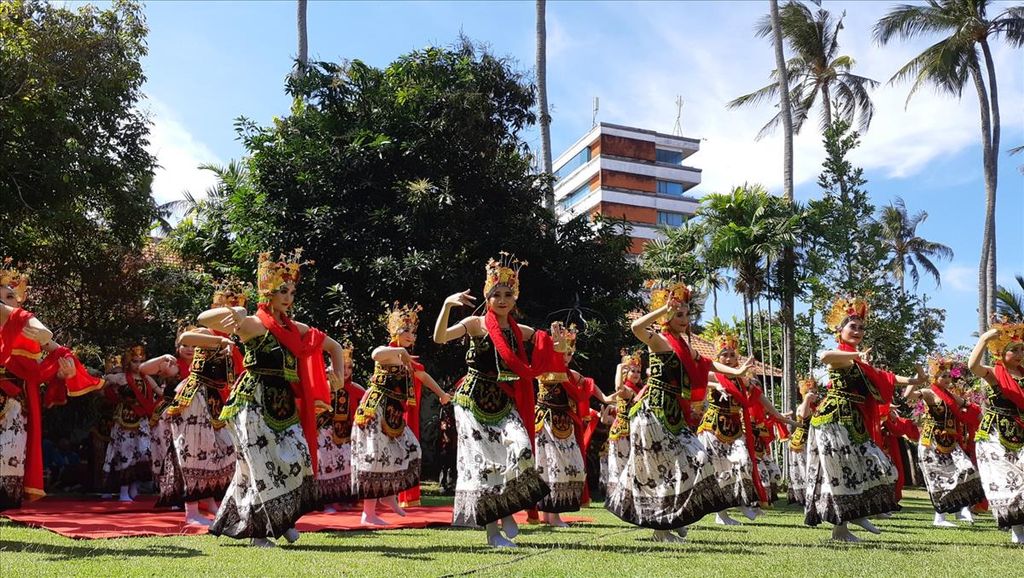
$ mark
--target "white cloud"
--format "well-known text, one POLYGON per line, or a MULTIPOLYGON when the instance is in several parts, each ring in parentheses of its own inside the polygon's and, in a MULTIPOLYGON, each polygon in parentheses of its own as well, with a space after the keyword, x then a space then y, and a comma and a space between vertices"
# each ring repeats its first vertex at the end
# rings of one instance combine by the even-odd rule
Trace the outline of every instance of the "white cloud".
POLYGON ((156 157, 158 166, 155 170, 151 193, 158 204, 183 198, 183 191, 188 191, 197 197, 205 196, 206 190, 217 182, 212 173, 198 169, 199 165, 205 163, 221 163, 218 158, 207 145, 201 142, 184 126, 171 109, 150 95, 149 100, 149 111, 152 122, 148 150, 156 157))
POLYGON ((978 272, 976 267, 967 266, 955 264, 949 264, 941 273, 942 287, 960 293, 976 293, 977 287, 978 272))

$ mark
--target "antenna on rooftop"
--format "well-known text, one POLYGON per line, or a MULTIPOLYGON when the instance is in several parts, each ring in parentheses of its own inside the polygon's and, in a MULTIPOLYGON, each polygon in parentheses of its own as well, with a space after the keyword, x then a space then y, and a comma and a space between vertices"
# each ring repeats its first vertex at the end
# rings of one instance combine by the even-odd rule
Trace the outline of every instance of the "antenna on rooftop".
POLYGON ((675 103, 677 107, 677 116, 675 120, 675 124, 673 130, 673 134, 676 136, 683 136, 681 124, 681 117, 682 109, 684 102, 682 96, 678 95, 675 103))
POLYGON ((597 126, 597 118, 599 110, 599 97, 595 96, 593 102, 592 128, 597 126))

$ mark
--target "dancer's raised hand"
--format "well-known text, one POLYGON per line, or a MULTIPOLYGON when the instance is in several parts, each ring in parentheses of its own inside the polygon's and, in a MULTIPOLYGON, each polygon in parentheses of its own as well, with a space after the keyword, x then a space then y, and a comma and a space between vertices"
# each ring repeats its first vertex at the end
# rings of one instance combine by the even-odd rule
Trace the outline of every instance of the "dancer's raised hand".
POLYGON ((471 295, 469 289, 462 292, 453 294, 446 298, 443 304, 447 307, 454 307, 459 306, 474 307, 476 298, 471 295))

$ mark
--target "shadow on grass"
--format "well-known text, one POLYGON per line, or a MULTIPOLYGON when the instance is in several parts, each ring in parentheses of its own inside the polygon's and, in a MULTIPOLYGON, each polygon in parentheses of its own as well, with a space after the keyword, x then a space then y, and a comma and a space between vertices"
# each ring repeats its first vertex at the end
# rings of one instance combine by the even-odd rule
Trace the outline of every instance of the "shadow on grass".
POLYGON ((103 556, 138 558, 154 557, 159 558, 191 558, 206 555, 200 550, 186 547, 170 545, 151 545, 140 548, 108 548, 89 546, 44 544, 6 540, 0 540, 0 552, 22 552, 43 554, 49 556, 48 561, 55 561, 59 562, 103 556))
POLYGON ((744 546, 724 548, 718 546, 719 542, 688 542, 680 544, 667 544, 647 538, 637 540, 636 545, 583 543, 545 542, 537 542, 521 543, 519 549, 523 550, 612 552, 622 554, 671 554, 679 556, 687 556, 697 554, 725 554, 748 555, 764 555, 764 551, 744 546))
POLYGON ((461 545, 456 547, 432 545, 426 546, 412 546, 408 547, 390 546, 330 544, 303 545, 299 544, 280 547, 286 551, 301 551, 319 553, 372 553, 405 560, 428 561, 436 561, 449 556, 454 553, 471 554, 480 554, 489 553, 508 556, 517 556, 522 554, 522 548, 508 549, 493 548, 482 544, 476 545, 461 545))
POLYGON ((731 544, 737 547, 767 547, 776 549, 781 547, 800 548, 814 548, 832 550, 854 550, 859 549, 884 550, 896 552, 911 551, 938 551, 937 546, 948 546, 948 544, 923 542, 904 542, 865 538, 862 542, 854 543, 847 543, 823 539, 819 541, 791 543, 781 542, 749 541, 741 542, 716 540, 715 544, 731 544))

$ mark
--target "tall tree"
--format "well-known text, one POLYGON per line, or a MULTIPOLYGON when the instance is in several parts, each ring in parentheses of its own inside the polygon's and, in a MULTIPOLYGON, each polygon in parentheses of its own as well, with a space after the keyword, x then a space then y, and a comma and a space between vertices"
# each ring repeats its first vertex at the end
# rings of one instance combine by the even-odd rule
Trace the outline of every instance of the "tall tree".
POLYGON ((927 240, 917 235, 917 227, 927 219, 928 213, 922 210, 910 216, 902 198, 897 197, 895 201, 882 208, 879 219, 881 226, 882 238, 890 258, 884 267, 900 285, 901 290, 905 290, 905 278, 908 271, 916 291, 920 279, 919 266, 934 279, 936 285, 940 285, 940 274, 932 259, 952 259, 953 255, 952 249, 943 244, 927 240))
POLYGON ((547 92, 546 55, 546 0, 536 0, 536 78, 538 91, 539 119, 541 137, 542 159, 541 173, 545 183, 544 190, 544 202, 546 207, 553 212, 555 210, 552 174, 552 154, 550 129, 551 117, 549 112, 547 92))
POLYGON ((996 297, 997 299, 997 312, 1001 315, 1013 318, 1019 320, 1024 320, 1024 276, 1017 274, 1015 279, 1020 290, 1020 292, 1015 291, 1001 285, 997 289, 996 297))
POLYGON ((307 4, 307 0, 297 0, 297 37, 298 47, 296 60, 300 67, 305 67, 308 63, 308 51, 307 4))
MULTIPOLYGON (((825 9, 814 11, 799 2, 789 2, 779 11, 778 26, 793 55, 784 66, 779 66, 771 75, 776 80, 758 90, 735 99, 727 105, 732 108, 758 104, 786 96, 792 99, 791 112, 794 133, 798 133, 817 102, 821 103, 820 129, 824 130, 833 119, 833 114, 852 123, 856 118, 862 131, 867 129, 873 116, 873 104, 868 92, 879 84, 872 79, 852 73, 855 62, 850 56, 839 54, 838 32, 843 29, 843 17, 836 19, 825 9), (789 90, 787 95, 780 80, 783 75, 787 77, 789 90), (833 102, 838 108, 833 111, 833 102)), ((775 21, 770 15, 760 21, 756 30, 757 36, 764 37, 774 34, 775 21)), ((759 138, 772 132, 785 117, 781 109, 762 129, 759 138)))
POLYGON ((974 86, 979 104, 986 199, 985 221, 979 270, 979 291, 978 316, 979 332, 984 332, 995 309, 996 291, 996 231, 995 216, 1000 135, 1000 117, 996 73, 989 40, 1001 38, 1014 47, 1024 46, 1024 6, 1009 7, 994 17, 988 17, 989 0, 930 0, 924 5, 899 5, 879 20, 874 29, 874 39, 883 46, 895 39, 907 40, 926 34, 942 34, 943 38, 930 46, 897 71, 889 82, 913 80, 908 101, 918 89, 927 84, 959 98, 969 81, 974 86))

